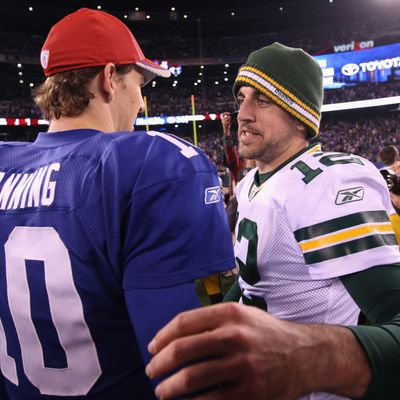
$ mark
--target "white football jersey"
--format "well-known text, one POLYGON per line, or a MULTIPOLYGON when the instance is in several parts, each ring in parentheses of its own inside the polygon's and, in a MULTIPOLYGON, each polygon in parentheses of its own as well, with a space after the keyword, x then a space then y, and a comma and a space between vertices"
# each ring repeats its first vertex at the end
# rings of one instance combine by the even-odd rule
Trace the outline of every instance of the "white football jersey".
MULTIPOLYGON (((238 214, 236 230, 235 256, 240 268, 240 283, 243 303, 255 305, 282 319, 300 322, 345 325, 357 324, 359 309, 346 290, 338 277, 375 266, 400 262, 400 252, 389 218, 394 211, 386 184, 374 165, 361 157, 343 153, 322 153, 319 143, 309 146, 280 166, 272 173, 259 176, 255 168, 237 186, 238 214)), ((340 397, 315 392, 308 399, 332 399, 340 397)))

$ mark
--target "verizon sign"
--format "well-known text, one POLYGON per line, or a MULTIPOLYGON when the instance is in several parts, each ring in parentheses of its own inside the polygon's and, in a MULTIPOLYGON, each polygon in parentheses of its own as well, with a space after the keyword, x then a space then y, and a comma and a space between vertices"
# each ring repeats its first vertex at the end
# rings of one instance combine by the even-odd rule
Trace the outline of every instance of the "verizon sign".
POLYGON ((374 41, 372 40, 368 40, 366 41, 351 41, 350 43, 346 44, 335 45, 334 44, 333 49, 335 53, 351 51, 367 49, 375 47, 374 46, 374 41))

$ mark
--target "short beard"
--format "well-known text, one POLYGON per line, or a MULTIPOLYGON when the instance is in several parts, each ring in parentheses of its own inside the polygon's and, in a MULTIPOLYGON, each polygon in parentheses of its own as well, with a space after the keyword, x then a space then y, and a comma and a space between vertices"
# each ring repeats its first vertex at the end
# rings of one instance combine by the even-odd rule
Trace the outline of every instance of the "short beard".
POLYGON ((272 154, 268 151, 268 147, 261 147, 254 149, 251 150, 246 146, 239 143, 238 150, 239 156, 250 160, 259 160, 264 162, 268 162, 269 157, 268 154, 272 154))

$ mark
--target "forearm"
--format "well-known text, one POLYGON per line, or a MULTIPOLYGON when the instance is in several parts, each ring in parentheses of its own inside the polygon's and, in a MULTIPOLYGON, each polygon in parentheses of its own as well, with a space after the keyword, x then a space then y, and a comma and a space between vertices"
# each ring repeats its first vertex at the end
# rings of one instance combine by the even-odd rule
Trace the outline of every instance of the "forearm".
POLYGON ((400 367, 400 315, 396 323, 388 324, 381 326, 362 326, 350 327, 362 345, 370 361, 373 377, 364 398, 366 400, 380 399, 391 400, 400 399, 400 385, 398 379, 398 374, 400 367))
POLYGON ((361 398, 366 392, 371 379, 370 367, 364 351, 354 334, 346 327, 322 325, 303 325, 293 324, 297 332, 298 347, 293 356, 293 366, 294 372, 298 371, 299 375, 295 380, 302 389, 300 395, 304 395, 312 392, 321 391, 335 394, 346 397, 361 398))
POLYGON ((349 275, 341 278, 342 282, 369 320, 374 322, 377 326, 361 326, 349 327, 357 338, 368 358, 372 373, 372 378, 364 399, 400 399, 400 385, 398 379, 398 371, 400 371, 400 265, 394 265, 375 267, 355 274, 349 275))
MULTIPOLYGON (((299 373, 294 379, 302 390, 298 395, 304 395, 311 392, 322 391, 333 393, 347 397, 359 398, 364 395, 371 380, 371 374, 369 364, 365 352, 353 332, 346 327, 322 325, 309 325, 287 322, 289 332, 295 333, 292 341, 298 343, 293 349, 293 362, 294 374, 299 373)), ((239 284, 235 281, 224 298, 224 302, 229 301, 239 301, 241 293, 239 284)))
MULTIPOLYGON (((293 347, 293 354, 288 356, 292 361, 293 373, 298 375, 294 377, 296 384, 302 391, 296 395, 304 395, 311 392, 320 391, 334 393, 345 397, 360 398, 365 394, 371 379, 371 372, 367 357, 363 348, 352 331, 346 327, 324 325, 300 324, 289 322, 283 322, 288 325, 287 330, 289 334, 294 333, 294 337, 290 340, 297 345, 293 347)), ((225 296, 224 301, 239 301, 241 294, 240 286, 236 280, 225 296)))
POLYGON ((271 399, 297 399, 309 393, 318 391, 334 393, 342 396, 356 398, 364 395, 370 380, 370 371, 364 352, 352 332, 348 328, 334 326, 302 324, 281 320, 257 308, 233 303, 227 303, 212 307, 207 307, 188 313, 182 314, 160 332, 152 343, 151 351, 155 355, 146 372, 152 377, 159 376, 187 364, 185 368, 162 383, 158 390, 164 400, 215 384, 219 385, 222 399, 238 400, 249 398, 258 400, 271 399), (237 383, 233 388, 231 382, 237 383))

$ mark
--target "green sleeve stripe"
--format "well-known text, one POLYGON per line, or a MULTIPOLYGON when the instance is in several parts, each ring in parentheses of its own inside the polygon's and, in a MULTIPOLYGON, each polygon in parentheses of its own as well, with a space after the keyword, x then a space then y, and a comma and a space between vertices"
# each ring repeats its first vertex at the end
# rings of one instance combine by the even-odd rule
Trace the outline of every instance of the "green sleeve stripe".
POLYGON ((370 211, 366 212, 356 213, 337 218, 299 229, 294 232, 295 238, 299 242, 344 229, 367 223, 371 223, 388 222, 389 220, 386 211, 370 211))
POLYGON ((323 262, 332 259, 368 250, 374 248, 387 245, 398 245, 394 234, 381 235, 377 234, 332 246, 326 248, 308 252, 304 254, 306 264, 313 264, 323 262))

